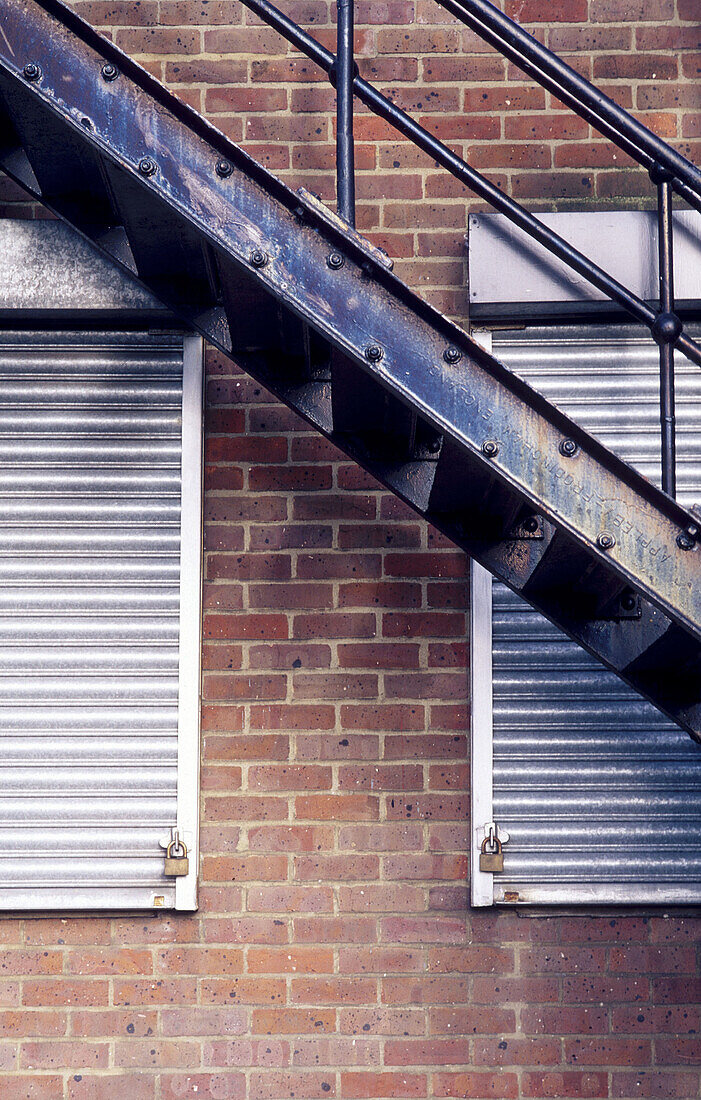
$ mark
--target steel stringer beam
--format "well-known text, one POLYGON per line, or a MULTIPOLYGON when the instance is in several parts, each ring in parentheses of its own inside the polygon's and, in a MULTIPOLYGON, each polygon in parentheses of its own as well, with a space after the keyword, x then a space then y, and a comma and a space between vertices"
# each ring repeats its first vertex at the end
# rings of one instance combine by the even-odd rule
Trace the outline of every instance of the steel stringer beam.
POLYGON ((701 594, 697 519, 610 453, 396 278, 376 250, 308 195, 291 191, 56 0, 0 0, 0 165, 30 193, 61 216, 228 355, 339 444, 454 540, 698 738, 701 728, 701 594), (363 425, 335 427, 332 395, 334 371, 353 369, 359 393, 374 383, 438 435, 433 461, 425 453, 395 461, 363 441, 363 425), (609 605, 629 588, 643 600, 639 619, 611 614, 609 605), (538 537, 522 539, 522 515, 543 523, 538 537), (319 349, 328 348, 329 370, 319 369, 319 349))

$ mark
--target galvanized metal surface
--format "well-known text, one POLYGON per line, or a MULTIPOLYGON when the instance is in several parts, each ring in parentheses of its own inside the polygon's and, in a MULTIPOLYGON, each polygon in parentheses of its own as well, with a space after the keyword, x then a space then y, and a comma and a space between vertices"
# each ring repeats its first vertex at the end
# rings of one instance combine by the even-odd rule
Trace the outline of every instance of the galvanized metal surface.
POLYGON ((123 321, 129 313, 168 315, 161 302, 131 277, 107 260, 68 226, 60 221, 0 219, 0 319, 16 322, 18 314, 56 318, 58 314, 79 311, 84 321, 97 315, 123 321))
MULTIPOLYGON (((469 216, 469 288, 470 310, 475 318, 497 315, 502 306, 512 318, 519 303, 527 304, 531 319, 551 303, 606 302, 605 296, 499 214, 481 213, 469 216)), ((657 216, 655 211, 544 212, 537 216, 645 300, 656 300, 659 296, 657 269, 657 216)), ((701 215, 695 211, 679 210, 674 212, 674 253, 675 294, 679 301, 701 300, 701 215)))
POLYGON ((177 335, 2 332, 0 336, 0 855, 0 907, 7 909, 173 906, 175 885, 164 877, 161 842, 177 819, 180 586, 181 443, 183 338, 177 335))
MULTIPOLYGON (((494 899, 516 902, 620 901, 657 902, 701 900, 701 752, 671 723, 505 587, 495 583, 493 617, 493 685, 494 818, 510 832, 503 874, 494 876, 494 899)), ((645 336, 582 328, 493 335, 500 357, 650 477, 659 477, 656 376, 658 372, 656 350, 645 336), (593 367, 593 378, 582 378, 577 367, 584 353, 593 367)), ((680 491, 688 505, 701 499, 701 374, 679 363, 680 491)))
MULTIPOLYGON (((557 600, 547 611, 584 644, 623 673, 673 623, 693 650, 701 645, 701 592, 698 551, 682 552, 676 537, 695 521, 517 379, 391 275, 341 222, 323 214, 303 195, 294 195, 55 0, 5 0, 0 52, 0 88, 8 120, 0 149, 0 162, 22 185, 78 228, 262 382, 511 585, 522 589, 538 572, 551 547, 574 562, 578 550, 605 595, 629 583, 647 600, 644 630, 582 630, 557 600), (391 455, 362 438, 365 424, 336 433, 332 397, 333 357, 355 367, 359 395, 373 382, 386 390, 389 401, 408 405, 416 418, 418 439, 430 427, 436 454, 391 455), (547 537, 524 548, 484 524, 484 500, 495 521, 526 506, 551 522, 547 537), (577 441, 577 459, 564 461, 558 448, 564 436, 577 441), (107 60, 121 71, 117 80, 104 81, 101 67, 107 60), (605 550, 598 536, 613 529, 617 541, 605 550), (343 257, 341 266, 328 262, 336 251, 343 257), (496 442, 498 449, 488 455, 484 445, 496 442)), ((662 701, 693 733, 701 730, 701 698, 662 701)), ((663 694, 654 678, 630 675, 644 692, 663 694)))

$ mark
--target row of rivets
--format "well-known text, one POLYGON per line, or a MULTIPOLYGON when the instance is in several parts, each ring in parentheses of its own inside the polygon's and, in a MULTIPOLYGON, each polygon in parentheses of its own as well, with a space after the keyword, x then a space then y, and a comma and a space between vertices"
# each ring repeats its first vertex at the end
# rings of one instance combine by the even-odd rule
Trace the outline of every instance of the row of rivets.
MULTIPOLYGON (((659 343, 671 343, 677 338, 683 327, 675 314, 660 314, 653 327, 653 335, 659 343)), ((681 533, 677 538, 677 545, 683 550, 691 550, 696 546, 697 528, 681 533)), ((151 157, 145 156, 140 159, 138 166, 139 172, 148 179, 157 172, 157 164, 151 157)), ((26 80, 34 83, 42 77, 42 71, 38 63, 30 62, 23 67, 23 74, 26 80)), ((602 550, 611 550, 616 544, 616 538, 606 531, 597 536, 596 544, 602 550)), ((560 453, 566 457, 573 457, 579 449, 574 440, 568 438, 562 440, 559 445, 560 453)), ((250 255, 251 265, 259 270, 268 263, 268 254, 256 248, 250 255)), ((384 350, 374 343, 365 349, 365 356, 370 362, 377 363, 384 357, 384 350)), ((452 366, 461 360, 462 354, 458 348, 450 345, 443 353, 444 361, 452 366)), ((480 448, 485 457, 494 458, 499 454, 499 444, 493 440, 485 440, 480 448)), ((105 63, 100 71, 105 82, 116 80, 120 72, 113 63, 105 63)), ((233 173, 233 167, 227 160, 221 159, 216 164, 215 171, 220 178, 227 178, 233 173)), ((337 270, 344 265, 344 258, 339 252, 331 252, 326 260, 330 269, 337 270)), ((300 206, 294 213, 299 219, 305 214, 300 206)))
MULTIPOLYGON (((38 64, 30 61, 23 67, 23 75, 29 82, 34 82, 41 78, 43 72, 38 64)), ((115 65, 111 63, 105 63, 100 70, 103 78, 106 82, 110 82, 116 79, 119 75, 119 71, 115 65)))

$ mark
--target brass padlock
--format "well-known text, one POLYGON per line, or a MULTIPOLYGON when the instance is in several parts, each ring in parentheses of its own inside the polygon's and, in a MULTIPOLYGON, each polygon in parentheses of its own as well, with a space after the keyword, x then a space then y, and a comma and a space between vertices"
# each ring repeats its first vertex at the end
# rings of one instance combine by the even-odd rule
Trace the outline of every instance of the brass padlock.
POLYGON ((189 859, 187 853, 187 848, 183 841, 176 839, 172 839, 168 846, 166 852, 164 871, 165 876, 171 876, 175 877, 188 875, 189 870, 189 859))
POLYGON ((494 835, 492 838, 486 837, 482 843, 479 861, 479 867, 480 871, 485 872, 495 873, 503 871, 504 867, 504 859, 502 846, 502 842, 494 835), (492 851, 487 851, 487 844, 491 844, 492 851))

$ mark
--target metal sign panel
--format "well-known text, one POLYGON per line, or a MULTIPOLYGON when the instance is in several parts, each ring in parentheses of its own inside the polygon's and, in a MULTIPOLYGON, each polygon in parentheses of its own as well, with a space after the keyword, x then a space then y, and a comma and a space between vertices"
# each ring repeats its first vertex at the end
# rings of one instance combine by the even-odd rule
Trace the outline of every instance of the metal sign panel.
MULTIPOLYGON (((550 303, 610 303, 605 295, 500 214, 479 213, 469 216, 469 301, 473 315, 496 314, 501 306, 513 317, 517 304, 527 304, 532 316, 550 303)), ((643 299, 652 300, 659 298, 658 268, 657 211, 587 211, 575 212, 541 213, 538 218, 643 299)), ((701 300, 701 215, 693 210, 679 210, 674 212, 674 281, 677 301, 701 300)))

